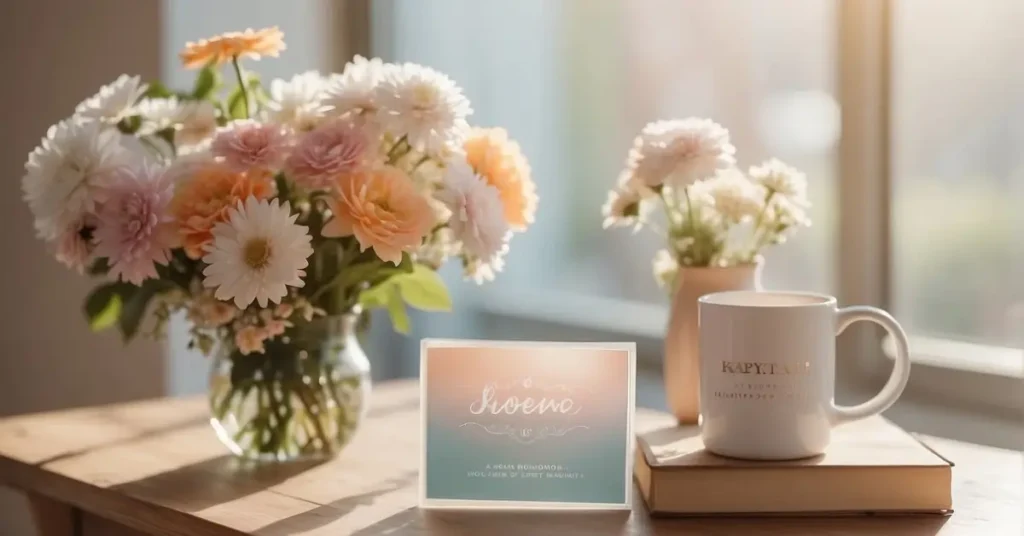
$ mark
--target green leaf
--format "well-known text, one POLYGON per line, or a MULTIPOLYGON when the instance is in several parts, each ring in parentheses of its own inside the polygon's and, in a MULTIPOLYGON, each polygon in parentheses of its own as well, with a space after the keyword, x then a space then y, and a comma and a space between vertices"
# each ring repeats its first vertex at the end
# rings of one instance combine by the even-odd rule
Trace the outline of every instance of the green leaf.
POLYGON ((398 292, 392 292, 392 296, 388 303, 387 308, 394 330, 399 333, 404 335, 410 333, 410 321, 403 301, 398 292))
POLYGON ((245 94, 240 87, 238 87, 228 96, 228 114, 231 119, 246 119, 246 111, 245 94))
POLYGON ((94 331, 101 331, 113 326, 120 316, 122 309, 122 295, 134 288, 123 283, 116 282, 102 285, 92 290, 87 297, 84 306, 84 311, 89 322, 90 328, 94 331))
POLYGON ((246 85, 252 100, 262 105, 266 104, 269 100, 269 97, 263 87, 260 79, 258 75, 254 73, 249 73, 246 85))
POLYGON ((163 292, 170 290, 176 286, 172 282, 160 279, 150 279, 145 281, 141 287, 136 287, 134 292, 124 300, 122 309, 118 324, 125 342, 130 341, 136 334, 150 303, 151 299, 163 292))
POLYGON ((416 264, 411 273, 398 275, 393 278, 405 302, 411 306, 426 311, 451 311, 452 303, 446 287, 440 276, 433 269, 421 264, 416 264))
POLYGON ((207 99, 220 84, 220 73, 212 64, 204 67, 198 73, 191 95, 192 99, 203 100, 207 99))
POLYGON ((100 276, 105 275, 109 272, 110 266, 107 258, 103 257, 104 258, 98 258, 87 268, 87 274, 91 276, 100 276))
POLYGON ((141 127, 142 119, 138 114, 134 116, 126 117, 117 123, 117 127, 120 132, 124 134, 134 134, 141 127))
POLYGON ((290 188, 283 172, 280 172, 274 177, 276 186, 278 198, 284 201, 289 201, 291 194, 290 188))
POLYGON ((395 331, 405 334, 409 332, 409 319, 405 304, 427 311, 451 311, 451 301, 443 282, 436 272, 424 265, 413 265, 410 273, 398 268, 383 268, 391 272, 386 277, 360 294, 359 301, 364 309, 387 308, 395 331))
POLYGON ((150 82, 147 89, 143 94, 143 98, 168 98, 175 95, 175 94, 160 82, 150 82))

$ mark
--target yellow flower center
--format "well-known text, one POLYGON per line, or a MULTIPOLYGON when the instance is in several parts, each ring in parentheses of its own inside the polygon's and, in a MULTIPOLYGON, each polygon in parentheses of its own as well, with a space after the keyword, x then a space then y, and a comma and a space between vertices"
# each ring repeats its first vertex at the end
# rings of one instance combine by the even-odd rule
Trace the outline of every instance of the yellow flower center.
POLYGON ((271 248, 269 242, 263 238, 256 238, 249 241, 244 245, 243 252, 243 257, 246 264, 252 269, 257 270, 264 268, 269 262, 271 254, 271 248))
POLYGON ((433 108, 436 104, 437 98, 437 93, 436 88, 427 84, 419 84, 414 87, 412 93, 414 104, 414 108, 417 110, 425 110, 433 108))

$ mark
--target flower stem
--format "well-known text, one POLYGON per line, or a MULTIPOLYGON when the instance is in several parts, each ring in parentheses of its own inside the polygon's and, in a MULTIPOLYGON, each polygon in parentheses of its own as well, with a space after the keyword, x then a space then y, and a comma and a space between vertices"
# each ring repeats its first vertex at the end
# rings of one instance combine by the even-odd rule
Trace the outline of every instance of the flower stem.
POLYGON ((425 155, 419 159, 413 166, 410 170, 410 174, 414 173, 419 167, 430 159, 430 157, 426 155, 425 155))
POLYGON ((668 197, 665 193, 665 189, 661 188, 658 192, 659 197, 661 198, 665 206, 667 218, 669 222, 669 228, 674 227, 677 223, 682 224, 682 216, 679 214, 675 203, 671 203, 668 197))
POLYGON ((242 70, 238 60, 238 56, 232 56, 232 63, 243 99, 245 115, 246 119, 251 118, 249 106, 249 98, 246 86, 245 85, 242 70))
POLYGON ((310 392, 303 386, 301 386, 294 392, 303 405, 307 415, 312 421, 315 430, 318 437, 322 443, 321 447, 329 451, 333 450, 333 445, 330 441, 321 423, 319 413, 314 413, 312 408, 316 405, 314 400, 312 405, 306 396, 310 392))
POLYGON ((696 231, 696 222, 694 216, 693 206, 689 190, 689 187, 683 187, 683 194, 687 210, 687 218, 689 226, 689 232, 693 240, 691 248, 693 249, 691 257, 694 265, 702 265, 699 253, 702 253, 696 231))
POLYGON ((752 242, 749 257, 751 261, 757 254, 761 246, 761 242, 767 237, 767 230, 764 231, 764 236, 758 237, 759 231, 761 231, 765 216, 770 205, 771 200, 775 194, 774 190, 769 189, 764 201, 764 205, 755 222, 752 234, 752 242))
POLYGON ((400 158, 406 155, 411 149, 408 144, 407 135, 404 135, 399 138, 387 153, 387 164, 393 164, 400 158), (400 151, 401 148, 405 148, 405 151, 400 151))

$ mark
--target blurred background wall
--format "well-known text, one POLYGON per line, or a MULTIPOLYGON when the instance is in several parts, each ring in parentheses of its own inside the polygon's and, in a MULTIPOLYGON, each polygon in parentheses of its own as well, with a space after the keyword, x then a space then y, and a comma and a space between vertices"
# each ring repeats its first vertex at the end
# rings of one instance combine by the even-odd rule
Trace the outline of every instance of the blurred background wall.
MULTIPOLYGON (((160 76, 162 64, 160 2, 111 0, 37 0, 0 2, 0 19, 6 22, 0 37, 0 71, 5 74, 0 90, 3 112, 0 127, 0 223, 2 242, 0 282, 0 416, 66 407, 100 404, 158 395, 164 391, 165 371, 160 344, 138 341, 126 350, 116 333, 92 334, 83 318, 80 305, 90 286, 88 279, 71 276, 34 235, 31 216, 22 199, 20 180, 27 154, 37 145, 49 126, 70 115, 78 102, 124 72, 137 73, 147 79, 160 76)), ((0 487, 0 534, 15 536, 30 534, 24 514, 24 498, 0 487)))

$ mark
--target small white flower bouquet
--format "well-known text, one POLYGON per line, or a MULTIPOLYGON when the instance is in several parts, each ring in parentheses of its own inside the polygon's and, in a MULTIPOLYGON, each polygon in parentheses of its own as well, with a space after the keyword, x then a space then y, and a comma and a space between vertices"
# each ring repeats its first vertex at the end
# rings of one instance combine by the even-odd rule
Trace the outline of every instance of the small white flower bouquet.
POLYGON ((736 167, 735 149, 725 128, 708 119, 689 118, 648 123, 636 138, 627 158, 626 166, 603 208, 604 227, 650 228, 665 237, 668 248, 658 252, 654 259, 654 272, 657 282, 671 292, 680 266, 705 267, 723 267, 756 262, 764 247, 785 242, 796 229, 811 225, 805 211, 809 208, 804 174, 773 158, 745 173, 736 167), (655 208, 661 208, 661 217, 655 217, 655 208))
POLYGON ((500 129, 470 129, 466 119, 473 110, 459 87, 442 73, 414 64, 395 65, 357 57, 339 74, 305 73, 264 86, 256 74, 242 69, 243 60, 277 55, 285 46, 278 28, 229 33, 187 45, 180 57, 185 67, 200 69, 192 90, 176 91, 125 74, 79 105, 72 116, 51 127, 39 146, 29 156, 22 185, 39 236, 54 247, 57 259, 72 268, 106 280, 87 298, 86 310, 94 329, 118 325, 126 339, 135 335, 146 310, 161 320, 182 309, 194 320, 193 343, 207 352, 213 339, 233 341, 240 354, 263 352, 266 344, 315 316, 344 314, 360 306, 388 308, 397 331, 407 331, 406 305, 432 310, 450 308, 448 295, 435 271, 450 256, 461 260, 467 276, 481 283, 501 269, 510 237, 532 223, 537 202, 529 167, 517 144, 500 129), (226 63, 232 67, 226 84, 221 71, 226 63))

